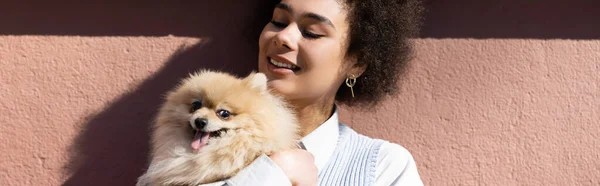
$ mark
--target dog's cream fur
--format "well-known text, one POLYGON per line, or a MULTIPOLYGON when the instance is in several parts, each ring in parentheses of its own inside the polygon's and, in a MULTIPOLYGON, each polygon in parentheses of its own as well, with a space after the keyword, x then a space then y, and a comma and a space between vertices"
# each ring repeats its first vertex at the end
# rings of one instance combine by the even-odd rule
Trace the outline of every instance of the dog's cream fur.
POLYGON ((168 94, 165 102, 160 109, 156 121, 152 127, 150 165, 146 173, 138 178, 138 185, 195 185, 214 182, 229 178, 248 165, 259 156, 263 154, 270 154, 277 151, 294 148, 298 130, 296 117, 281 97, 271 93, 267 86, 267 80, 264 74, 258 73, 252 73, 243 79, 221 72, 203 70, 183 80, 180 85, 168 94), (208 144, 196 153, 191 147, 193 136, 190 126, 195 117, 205 117, 210 121, 206 128, 229 128, 230 130, 219 138, 212 138, 208 140, 208 144), (229 109, 232 114, 229 120, 220 119, 215 113, 217 109, 229 109), (205 103, 201 109, 191 112, 191 103, 198 99, 205 103))

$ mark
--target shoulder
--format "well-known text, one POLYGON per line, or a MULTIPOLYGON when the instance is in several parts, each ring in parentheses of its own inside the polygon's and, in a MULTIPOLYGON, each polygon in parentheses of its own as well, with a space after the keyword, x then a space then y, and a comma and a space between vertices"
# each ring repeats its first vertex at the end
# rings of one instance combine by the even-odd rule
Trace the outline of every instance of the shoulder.
POLYGON ((381 144, 378 155, 378 167, 380 167, 383 169, 378 169, 378 171, 387 169, 388 168, 400 169, 403 168, 412 161, 414 161, 412 156, 410 152, 405 148, 398 144, 385 141, 381 144))
POLYGON ((415 161, 411 153, 407 149, 400 145, 395 143, 384 141, 381 145, 379 151, 376 172, 376 179, 377 185, 423 185, 418 172, 415 161))
MULTIPOLYGON (((346 133, 349 133, 364 141, 369 141, 377 148, 373 148, 378 151, 376 152, 377 158, 378 166, 383 168, 388 167, 400 168, 405 167, 414 160, 410 152, 404 147, 398 144, 390 142, 386 140, 371 137, 367 136, 355 131, 350 127, 345 125, 341 125, 342 129, 340 130, 342 131, 346 130, 346 133)), ((380 170, 378 167, 378 171, 380 170)))
POLYGON ((388 160, 396 162, 397 161, 412 159, 412 156, 408 150, 402 146, 398 144, 387 141, 382 139, 374 138, 362 134, 354 130, 350 127, 342 124, 340 126, 341 130, 340 130, 342 134, 347 133, 357 137, 359 139, 372 142, 372 143, 377 144, 379 152, 378 153, 378 159, 388 160))
POLYGON ((345 133, 352 134, 349 136, 355 136, 362 140, 360 141, 370 141, 370 147, 361 147, 374 150, 377 162, 375 166, 375 185, 384 185, 388 186, 405 185, 411 185, 422 186, 423 184, 417 169, 415 161, 411 153, 404 147, 399 144, 394 143, 381 139, 373 138, 359 133, 347 126, 341 125, 341 131, 346 131, 345 133))

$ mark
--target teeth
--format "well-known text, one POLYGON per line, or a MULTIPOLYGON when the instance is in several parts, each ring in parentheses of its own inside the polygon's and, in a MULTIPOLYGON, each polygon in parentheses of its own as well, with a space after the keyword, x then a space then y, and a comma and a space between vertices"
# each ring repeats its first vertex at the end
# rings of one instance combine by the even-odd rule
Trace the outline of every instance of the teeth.
POLYGON ((274 60, 275 59, 270 59, 270 63, 278 67, 282 68, 286 68, 291 69, 295 68, 295 66, 288 64, 279 62, 274 60))

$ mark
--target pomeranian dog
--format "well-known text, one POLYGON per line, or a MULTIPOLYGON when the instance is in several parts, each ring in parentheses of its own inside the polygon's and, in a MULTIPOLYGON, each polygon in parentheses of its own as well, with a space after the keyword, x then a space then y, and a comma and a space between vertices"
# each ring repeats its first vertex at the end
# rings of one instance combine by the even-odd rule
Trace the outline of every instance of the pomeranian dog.
POLYGON ((152 127, 151 140, 150 165, 146 173, 139 177, 137 185, 195 185, 216 182, 232 177, 262 154, 269 155, 277 151, 297 148, 298 133, 297 120, 291 109, 282 98, 272 93, 267 87, 267 77, 263 74, 254 72, 244 78, 239 78, 229 74, 215 71, 203 70, 191 75, 185 79, 173 90, 167 94, 165 102, 160 109, 152 127))

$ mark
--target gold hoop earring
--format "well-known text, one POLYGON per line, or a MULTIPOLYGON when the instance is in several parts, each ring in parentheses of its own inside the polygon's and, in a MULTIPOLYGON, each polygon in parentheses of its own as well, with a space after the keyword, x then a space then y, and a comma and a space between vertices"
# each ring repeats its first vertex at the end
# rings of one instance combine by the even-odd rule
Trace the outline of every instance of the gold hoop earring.
POLYGON ((346 82, 345 82, 347 86, 351 89, 351 93, 353 98, 355 97, 354 95, 353 88, 356 83, 356 78, 352 73, 350 76, 346 78, 346 82))

